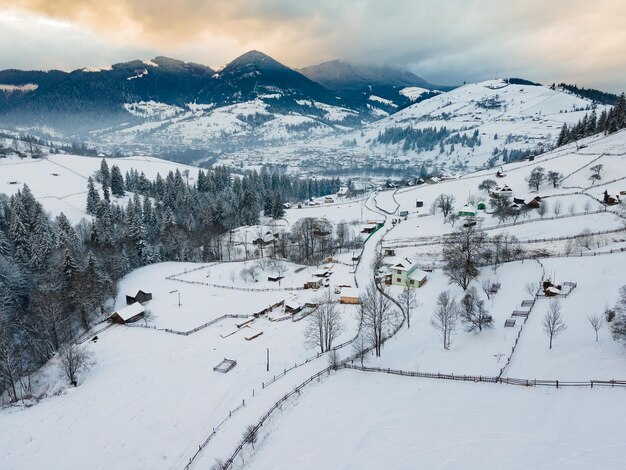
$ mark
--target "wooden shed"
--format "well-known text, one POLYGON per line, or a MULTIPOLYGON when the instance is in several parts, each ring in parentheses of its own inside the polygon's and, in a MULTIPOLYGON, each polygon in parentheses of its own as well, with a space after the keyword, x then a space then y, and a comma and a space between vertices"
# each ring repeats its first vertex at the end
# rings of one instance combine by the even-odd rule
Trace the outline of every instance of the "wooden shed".
POLYGON ((339 301, 343 304, 360 304, 359 291, 357 288, 342 288, 339 301))
POLYGON ((108 319, 110 321, 114 323, 118 323, 122 324, 131 323, 141 319, 141 318, 145 317, 145 310, 142 304, 138 302, 136 302, 131 305, 124 307, 113 312, 108 319))
POLYGON ((131 305, 137 302, 141 304, 144 304, 151 300, 152 300, 152 294, 139 289, 134 295, 134 291, 126 294, 126 301, 127 305, 131 305))

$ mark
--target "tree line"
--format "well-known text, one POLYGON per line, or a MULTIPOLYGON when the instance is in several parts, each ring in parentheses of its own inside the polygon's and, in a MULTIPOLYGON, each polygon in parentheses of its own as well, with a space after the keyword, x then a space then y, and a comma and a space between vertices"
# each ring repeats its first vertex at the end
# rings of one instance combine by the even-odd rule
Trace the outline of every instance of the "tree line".
POLYGON ((612 134, 622 129, 626 128, 626 96, 623 92, 617 100, 616 104, 609 110, 603 110, 598 117, 595 109, 589 114, 585 114, 584 117, 571 127, 564 123, 559 134, 556 145, 558 147, 574 142, 580 139, 600 133, 607 135, 612 134))
MULTIPOLYGON (((87 211, 92 218, 74 226, 63 213, 52 219, 25 184, 14 196, 0 195, 0 392, 8 389, 15 400, 17 393, 27 393, 27 377, 69 342, 103 316, 116 289, 117 281, 133 269, 161 261, 186 261, 201 262, 225 259, 234 228, 258 223, 261 207, 271 217, 281 217, 284 213, 282 202, 302 197, 311 197, 337 191, 341 182, 336 179, 301 180, 289 176, 251 172, 236 177, 223 167, 199 171, 194 185, 189 183, 189 175, 176 170, 152 181, 133 169, 123 176, 117 165, 110 167, 104 159, 96 174, 88 179, 87 211)), ((337 235, 319 219, 303 220, 293 226, 294 242, 282 248, 282 256, 297 258, 313 263, 340 246, 345 247, 356 241, 349 237, 346 222, 337 228, 337 235)))

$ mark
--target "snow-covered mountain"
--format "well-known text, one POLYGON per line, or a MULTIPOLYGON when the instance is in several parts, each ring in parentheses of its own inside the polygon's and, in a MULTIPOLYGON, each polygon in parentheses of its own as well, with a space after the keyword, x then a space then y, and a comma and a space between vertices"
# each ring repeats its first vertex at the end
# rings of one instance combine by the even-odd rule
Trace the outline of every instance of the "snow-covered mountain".
POLYGON ((437 90, 449 90, 453 88, 431 84, 422 78, 407 70, 391 66, 355 64, 340 60, 335 60, 304 68, 299 71, 309 78, 351 100, 367 100, 371 106, 378 107, 389 113, 395 112, 399 108, 405 107, 415 101, 400 91, 408 87, 418 87, 426 91, 437 90))
POLYGON ((563 123, 574 123, 597 104, 562 88, 551 89, 525 80, 495 80, 467 85, 447 91, 433 89, 434 85, 407 71, 386 67, 358 66, 338 60, 296 71, 257 51, 249 51, 218 70, 201 65, 160 57, 147 61, 138 60, 114 65, 108 69, 85 68, 71 72, 27 72, 8 70, 0 72, 0 127, 31 132, 41 129, 67 140, 82 140, 107 150, 122 148, 127 153, 141 150, 158 153, 184 148, 221 152, 228 161, 234 154, 241 163, 254 151, 266 162, 292 151, 305 158, 332 154, 335 162, 342 149, 349 149, 350 155, 418 160, 456 169, 501 163, 516 158, 526 152, 545 149, 553 144, 563 123))
MULTIPOLYGON (((0 72, 0 123, 5 127, 53 127, 67 135, 76 134, 83 137, 89 132, 132 127, 187 113, 182 119, 194 119, 200 116, 197 111, 241 104, 247 109, 256 102, 256 113, 267 115, 244 122, 255 124, 272 119, 274 114, 285 116, 298 115, 308 118, 289 120, 288 125, 301 126, 291 130, 298 136, 303 127, 358 126, 363 119, 370 120, 375 116, 364 103, 349 102, 298 72, 257 51, 251 51, 237 58, 218 71, 202 65, 161 57, 146 61, 138 60, 114 65, 108 69, 85 68, 68 73, 59 71, 45 72, 27 72, 8 70, 0 72), (333 112, 334 107, 349 110, 333 112)), ((243 126, 238 129, 252 132, 256 126, 243 126)), ((248 116, 244 108, 241 113, 235 110, 234 114, 248 116)), ((159 126, 168 127, 170 122, 160 122, 159 126)), ((230 135, 230 125, 223 132, 230 135)))
MULTIPOLYGON (((575 123, 598 104, 563 90, 540 86, 512 84, 504 80, 492 80, 484 82, 466 85, 415 104, 342 137, 342 141, 366 154, 380 154, 397 157, 417 158, 442 163, 449 167, 480 166, 490 161, 494 164, 514 159, 523 152, 538 151, 549 148, 554 144, 563 123, 575 123)), ((427 90, 406 88, 402 91, 411 97, 427 90)))

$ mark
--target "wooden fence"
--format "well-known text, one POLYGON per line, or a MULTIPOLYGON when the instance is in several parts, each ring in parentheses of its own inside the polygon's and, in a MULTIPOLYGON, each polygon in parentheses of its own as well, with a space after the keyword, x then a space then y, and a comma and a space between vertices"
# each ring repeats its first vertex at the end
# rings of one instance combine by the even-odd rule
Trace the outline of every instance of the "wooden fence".
POLYGON ((187 331, 183 331, 175 330, 167 328, 157 328, 153 326, 138 324, 126 324, 125 327, 138 328, 142 328, 153 329, 157 331, 161 331, 173 334, 184 336, 188 336, 223 320, 226 319, 250 318, 252 315, 246 315, 226 314, 203 324, 197 327, 187 331))
POLYGON ((591 388, 598 387, 626 387, 626 380, 596 380, 574 381, 547 380, 537 379, 523 379, 507 377, 486 376, 478 375, 464 375, 424 372, 401 370, 387 368, 383 368, 360 366, 353 364, 342 364, 341 368, 356 370, 366 372, 371 372, 413 377, 444 380, 462 381, 478 383, 488 383, 514 385, 530 387, 548 386, 557 388, 574 387, 587 387, 591 388))

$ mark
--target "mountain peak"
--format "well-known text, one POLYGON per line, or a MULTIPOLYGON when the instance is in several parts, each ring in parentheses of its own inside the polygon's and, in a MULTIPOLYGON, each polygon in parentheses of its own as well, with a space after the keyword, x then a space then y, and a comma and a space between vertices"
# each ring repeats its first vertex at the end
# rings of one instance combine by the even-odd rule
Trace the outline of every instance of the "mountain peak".
POLYGON ((420 77, 407 70, 397 67, 378 65, 367 65, 336 59, 316 65, 303 68, 301 71, 304 75, 330 89, 340 91, 360 91, 372 86, 398 87, 417 86, 430 89, 436 88, 420 77))

